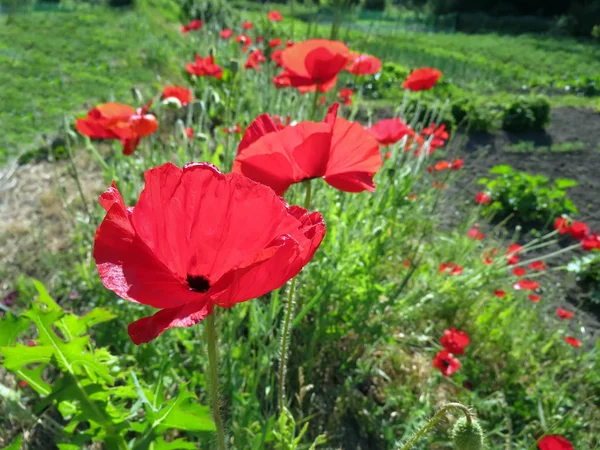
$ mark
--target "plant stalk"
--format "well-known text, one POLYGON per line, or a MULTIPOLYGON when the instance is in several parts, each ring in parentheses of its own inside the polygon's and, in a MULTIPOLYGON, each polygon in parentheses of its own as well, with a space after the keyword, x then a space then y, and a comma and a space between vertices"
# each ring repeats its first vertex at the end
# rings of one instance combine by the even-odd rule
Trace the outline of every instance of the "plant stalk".
POLYGON ((216 337, 214 313, 208 315, 205 321, 205 336, 208 354, 208 374, 210 403, 213 419, 215 423, 219 450, 227 450, 224 427, 220 412, 219 404, 218 381, 217 339, 216 337))

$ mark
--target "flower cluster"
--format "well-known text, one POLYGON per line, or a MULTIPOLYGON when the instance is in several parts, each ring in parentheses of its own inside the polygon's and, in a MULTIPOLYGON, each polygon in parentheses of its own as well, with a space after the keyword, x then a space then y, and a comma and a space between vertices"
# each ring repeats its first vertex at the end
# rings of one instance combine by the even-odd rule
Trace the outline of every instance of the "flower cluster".
POLYGON ((450 376, 460 369, 461 363, 454 355, 463 355, 466 347, 470 344, 470 339, 467 333, 452 328, 449 330, 445 330, 443 335, 440 339, 440 343, 444 349, 438 352, 434 358, 433 362, 433 366, 439 370, 443 376, 450 376))

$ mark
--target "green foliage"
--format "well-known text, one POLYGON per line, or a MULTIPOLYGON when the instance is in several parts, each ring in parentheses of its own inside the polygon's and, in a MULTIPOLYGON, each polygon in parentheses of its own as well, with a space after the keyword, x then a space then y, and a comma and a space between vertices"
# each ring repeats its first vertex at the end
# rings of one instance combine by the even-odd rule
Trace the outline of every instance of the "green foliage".
POLYGON ((577 185, 578 183, 569 179, 557 179, 552 183, 545 177, 541 175, 533 175, 515 170, 506 164, 491 168, 490 173, 497 176, 492 179, 484 178, 479 180, 479 184, 484 184, 492 197, 492 202, 488 207, 489 211, 494 213, 495 217, 499 220, 510 218, 512 222, 532 227, 537 227, 543 229, 549 227, 555 219, 565 213, 577 213, 576 207, 566 195, 566 189, 577 185))
POLYGON ((520 132, 543 129, 550 121, 550 104, 547 98, 540 96, 535 97, 519 97, 509 104, 502 114, 502 128, 507 131, 516 132, 520 132))

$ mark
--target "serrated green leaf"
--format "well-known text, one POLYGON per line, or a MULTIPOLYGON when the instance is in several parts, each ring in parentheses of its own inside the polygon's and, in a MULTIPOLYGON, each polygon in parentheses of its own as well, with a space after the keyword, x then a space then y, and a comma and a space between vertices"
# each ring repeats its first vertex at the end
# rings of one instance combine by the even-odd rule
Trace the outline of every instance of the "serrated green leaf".
POLYGON ((77 337, 82 335, 89 330, 92 326, 115 319, 116 315, 107 310, 100 308, 96 308, 85 315, 81 317, 71 314, 64 317, 57 325, 66 336, 77 337))
POLYGON ((79 450, 80 448, 79 446, 72 444, 57 444, 58 449, 61 450, 79 450))
POLYGON ((42 373, 46 367, 45 364, 42 364, 37 367, 33 369, 20 369, 15 372, 22 380, 27 382, 30 387, 42 396, 46 396, 50 394, 51 388, 49 384, 42 380, 42 373))
POLYGON ((0 347, 0 354, 4 358, 3 365, 4 367, 13 372, 23 368, 29 364, 40 363, 49 363, 54 353, 52 346, 37 346, 31 347, 17 343, 15 347, 0 347))
POLYGON ((150 445, 150 450, 184 450, 188 449, 192 450, 196 449, 196 444, 186 441, 182 439, 178 439, 170 442, 166 442, 161 436, 157 440, 150 445))
POLYGON ((18 436, 12 443, 2 449, 3 450, 20 450, 21 448, 23 438, 22 436, 18 436))
POLYGON ((17 317, 8 312, 6 317, 0 321, 0 346, 10 346, 15 343, 19 335, 29 327, 30 321, 24 317, 17 317))
POLYGON ((162 431, 171 428, 188 431, 214 431, 215 427, 210 414, 208 407, 198 404, 195 396, 187 391, 184 385, 180 385, 179 394, 177 397, 169 401, 158 411, 153 411, 147 407, 146 412, 148 418, 152 423, 153 428, 162 431))

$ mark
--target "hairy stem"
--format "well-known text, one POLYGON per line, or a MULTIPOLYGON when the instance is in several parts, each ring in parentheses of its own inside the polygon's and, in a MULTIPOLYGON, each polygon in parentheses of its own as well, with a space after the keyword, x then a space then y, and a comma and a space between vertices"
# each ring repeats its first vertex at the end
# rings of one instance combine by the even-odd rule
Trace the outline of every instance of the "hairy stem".
POLYGON ((208 355, 208 378, 210 401, 213 419, 215 423, 219 450, 227 450, 224 427, 220 412, 218 388, 218 371, 217 348, 217 341, 215 329, 215 323, 214 314, 209 314, 205 321, 205 337, 207 345, 208 355))

